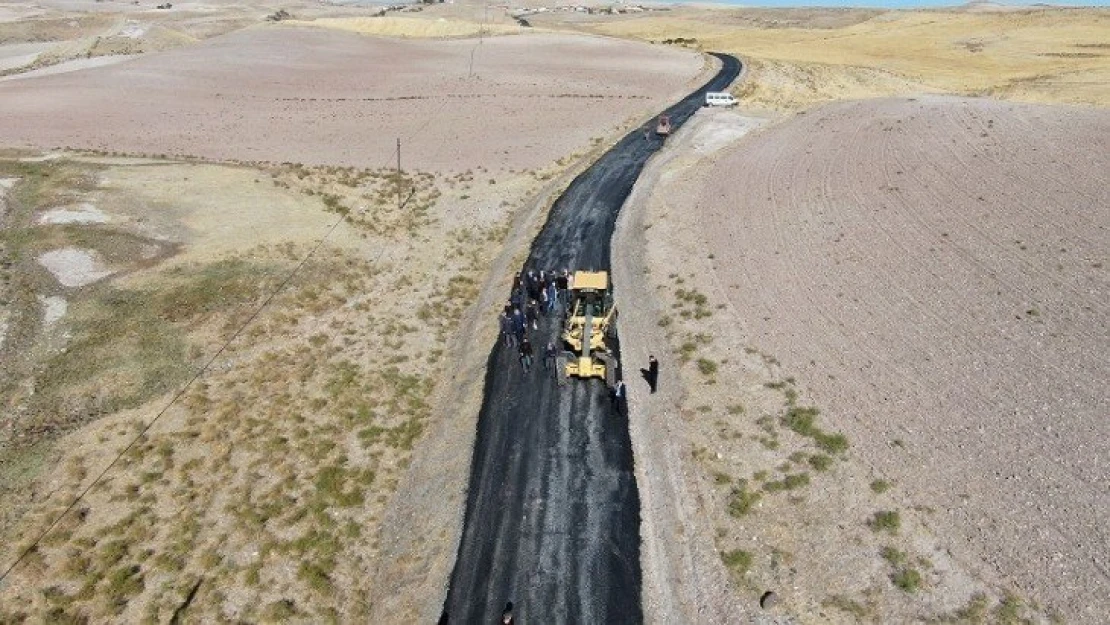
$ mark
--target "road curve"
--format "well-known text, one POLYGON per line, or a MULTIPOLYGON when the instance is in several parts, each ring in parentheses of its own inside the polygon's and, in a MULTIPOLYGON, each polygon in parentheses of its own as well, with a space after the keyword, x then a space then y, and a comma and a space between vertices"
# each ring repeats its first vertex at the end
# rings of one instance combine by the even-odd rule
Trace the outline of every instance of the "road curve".
MULTIPOLYGON (((517 623, 642 623, 639 517, 640 506, 626 416, 611 408, 603 381, 572 381, 561 389, 539 362, 525 375, 513 349, 498 343, 489 355, 483 404, 478 420, 463 532, 444 610, 449 623, 497 623, 506 603, 512 601, 517 623)), ((547 222, 533 244, 524 269, 609 269, 610 243, 617 215, 648 158, 662 146, 663 141, 638 129, 623 138, 591 167, 577 177, 554 205, 547 222)), ((722 90, 739 75, 741 65, 735 57, 717 54, 723 67, 708 83, 666 111, 676 129, 702 105, 705 91, 722 90)), ((544 317, 530 337, 539 355, 548 341, 557 337, 558 317, 544 317)), ((618 307, 630 301, 616 293, 618 307)))

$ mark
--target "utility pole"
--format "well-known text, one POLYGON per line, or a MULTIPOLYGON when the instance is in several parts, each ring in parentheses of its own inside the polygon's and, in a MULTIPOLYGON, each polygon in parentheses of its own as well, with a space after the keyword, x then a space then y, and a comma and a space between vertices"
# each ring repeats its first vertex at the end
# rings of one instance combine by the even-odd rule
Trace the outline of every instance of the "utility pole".
POLYGON ((397 137, 397 172, 396 174, 397 206, 399 212, 402 207, 402 181, 401 158, 401 139, 397 137))

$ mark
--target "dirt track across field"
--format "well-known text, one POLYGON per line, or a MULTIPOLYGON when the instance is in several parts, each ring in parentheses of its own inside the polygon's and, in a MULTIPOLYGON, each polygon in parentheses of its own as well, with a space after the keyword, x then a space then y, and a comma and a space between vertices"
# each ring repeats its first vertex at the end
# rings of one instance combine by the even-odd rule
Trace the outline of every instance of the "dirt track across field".
MULTIPOLYGON (((639 505, 626 417, 611 406, 602 382, 571 380, 564 389, 557 385, 555 374, 537 363, 527 374, 522 371, 513 348, 500 343, 492 351, 487 368, 485 399, 479 418, 463 537, 445 609, 453 622, 488 622, 496 618, 507 601, 515 601, 517 619, 524 621, 616 623, 641 622, 639 505)), ((534 244, 524 269, 609 269, 609 243, 616 217, 647 158, 663 144, 661 138, 637 130, 626 137, 574 182, 554 206, 547 223, 534 244)), ((734 57, 722 57, 722 70, 703 87, 667 111, 678 127, 704 102, 704 91, 724 88, 738 76, 740 65, 734 57)), ((530 338, 538 351, 558 334, 558 317, 550 315, 530 338)))

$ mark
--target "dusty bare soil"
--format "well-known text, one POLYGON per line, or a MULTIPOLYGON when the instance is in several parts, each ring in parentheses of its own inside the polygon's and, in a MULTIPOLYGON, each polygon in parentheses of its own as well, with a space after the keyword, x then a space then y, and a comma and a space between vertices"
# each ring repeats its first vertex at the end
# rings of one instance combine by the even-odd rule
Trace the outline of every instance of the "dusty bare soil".
POLYGON ((1110 120, 1104 110, 1012 104, 986 100, 930 97, 836 103, 733 140, 760 121, 725 111, 703 111, 673 139, 675 151, 650 167, 618 233, 616 280, 655 297, 622 317, 622 344, 631 362, 665 351, 661 394, 632 388, 633 436, 645 509, 645 584, 655 584, 645 611, 664 621, 694 618, 726 622, 733 607, 719 588, 728 569, 742 609, 767 618, 755 605, 764 590, 777 591, 787 613, 807 622, 938 618, 972 621, 1026 617, 1097 624, 1108 611, 1107 395, 1105 385, 1108 356, 1106 250, 1110 249, 1107 144, 1110 120), (717 572, 705 564, 706 544, 717 547, 717 572))
POLYGON ((498 171, 540 169, 608 134, 631 117, 644 118, 682 90, 702 68, 701 56, 682 50, 659 51, 640 44, 590 36, 522 35, 443 41, 379 39, 341 31, 276 25, 247 29, 190 46, 83 71, 0 82, 4 107, 0 115, 0 142, 9 145, 82 148, 159 155, 187 155, 227 160, 378 166, 394 164, 397 139, 402 140, 402 164, 415 169, 460 171, 479 166, 498 171))

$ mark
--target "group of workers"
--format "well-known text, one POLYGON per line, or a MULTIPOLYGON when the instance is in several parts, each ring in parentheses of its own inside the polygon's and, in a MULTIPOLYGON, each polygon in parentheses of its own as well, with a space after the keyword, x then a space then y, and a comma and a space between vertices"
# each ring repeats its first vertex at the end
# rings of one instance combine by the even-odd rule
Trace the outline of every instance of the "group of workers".
MULTIPOLYGON (((569 289, 573 287, 573 275, 565 268, 561 272, 541 270, 530 270, 516 275, 511 294, 500 316, 500 334, 506 346, 517 346, 521 363, 526 373, 533 364, 534 349, 529 338, 530 331, 539 330, 539 317, 554 313, 561 306, 565 306, 569 289)), ((551 339, 545 348, 543 364, 546 369, 553 364, 558 350, 556 342, 551 339)))
MULTIPOLYGON (((573 274, 566 269, 559 272, 531 270, 517 274, 514 279, 512 291, 500 315, 500 337, 509 348, 516 345, 523 370, 527 373, 533 365, 536 353, 528 334, 539 329, 539 317, 552 314, 559 310, 565 313, 569 304, 569 292, 573 287, 573 274)), ((559 353, 559 341, 557 337, 548 341, 543 351, 543 365, 545 370, 554 367, 559 353)), ((653 354, 649 360, 649 367, 640 370, 653 394, 656 390, 659 372, 658 362, 653 354)), ((625 399, 625 384, 619 378, 610 390, 610 397, 615 408, 622 410, 625 399)))

